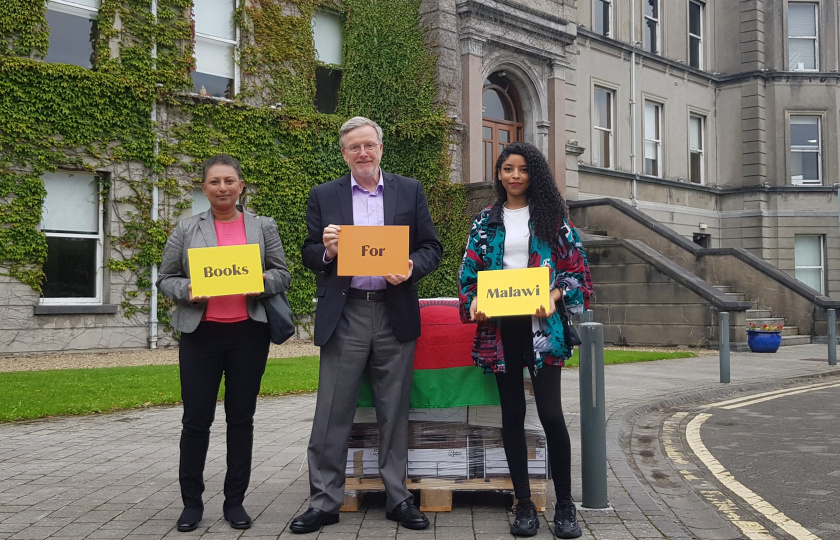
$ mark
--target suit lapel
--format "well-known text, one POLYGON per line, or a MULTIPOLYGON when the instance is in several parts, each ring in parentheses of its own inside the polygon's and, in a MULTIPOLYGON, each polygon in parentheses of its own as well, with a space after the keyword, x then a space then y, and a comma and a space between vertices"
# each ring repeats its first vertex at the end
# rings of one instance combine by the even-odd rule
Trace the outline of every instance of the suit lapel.
MULTIPOLYGON (((218 242, 211 210, 209 210, 203 214, 202 218, 199 222, 199 229, 202 234, 202 238, 204 241, 205 247, 214 247, 218 246, 218 242)), ((196 245, 191 247, 197 247, 196 245)))
POLYGON ((353 224, 354 222, 352 195, 352 188, 350 176, 346 175, 339 180, 336 194, 343 224, 353 224))
POLYGON ((396 183, 392 175, 383 171, 383 180, 384 214, 384 225, 394 225, 395 220, 397 193, 397 188, 396 183))

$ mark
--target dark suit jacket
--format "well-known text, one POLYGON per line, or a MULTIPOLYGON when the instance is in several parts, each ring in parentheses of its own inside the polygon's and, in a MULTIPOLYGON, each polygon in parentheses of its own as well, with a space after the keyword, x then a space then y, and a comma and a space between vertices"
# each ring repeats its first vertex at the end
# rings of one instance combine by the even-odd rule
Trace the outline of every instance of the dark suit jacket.
MULTIPOLYGON (((440 262, 443 250, 435 229, 420 182, 414 179, 383 172, 384 225, 409 225, 409 257, 414 264, 411 278, 398 286, 387 285, 386 305, 395 337, 400 342, 410 341, 420 336, 420 316, 417 287, 417 282, 436 269, 440 262)), ((328 224, 353 225, 353 209, 350 174, 338 179, 316 186, 311 190, 306 215, 308 233, 302 248, 303 264, 317 274, 317 304, 315 321, 314 344, 323 346, 333 334, 342 313, 352 277, 336 275, 337 258, 325 265, 324 258, 323 230, 328 224)))

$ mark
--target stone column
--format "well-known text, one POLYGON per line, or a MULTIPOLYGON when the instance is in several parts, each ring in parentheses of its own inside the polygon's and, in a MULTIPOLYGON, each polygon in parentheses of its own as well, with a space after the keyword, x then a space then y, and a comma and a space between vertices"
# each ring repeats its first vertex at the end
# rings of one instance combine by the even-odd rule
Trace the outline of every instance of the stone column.
POLYGON ((553 62, 547 82, 548 141, 547 160, 560 190, 565 196, 566 188, 565 144, 566 140, 565 117, 566 82, 565 69, 557 62, 553 62))
POLYGON ((483 43, 476 39, 468 39, 461 40, 462 109, 462 122, 467 126, 468 132, 465 137, 465 143, 463 149, 463 180, 465 184, 483 181, 484 170, 483 163, 482 122, 483 113, 482 100, 482 91, 484 83, 484 77, 482 71, 483 55, 483 43))

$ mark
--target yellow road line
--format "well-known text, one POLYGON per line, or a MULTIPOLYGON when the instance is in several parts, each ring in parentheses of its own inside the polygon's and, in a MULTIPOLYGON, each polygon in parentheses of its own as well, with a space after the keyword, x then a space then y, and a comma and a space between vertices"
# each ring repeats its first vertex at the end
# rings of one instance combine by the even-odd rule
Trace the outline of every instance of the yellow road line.
MULTIPOLYGON (((714 403, 708 405, 709 408, 720 407, 724 407, 724 406, 766 396, 785 395, 793 389, 788 388, 788 389, 775 390, 757 394, 750 395, 714 403)), ((815 389, 830 386, 834 386, 838 383, 832 382, 823 382, 802 387, 798 387, 798 389, 815 389)))
POLYGON ((762 397, 736 404, 720 407, 724 409, 732 409, 755 404, 786 396, 794 395, 811 391, 816 390, 838 387, 840 387, 840 383, 836 383, 817 387, 813 387, 797 389, 792 389, 782 394, 762 397))
MULTIPOLYGON (((821 539, 777 509, 754 492, 736 480, 706 448, 700 436, 700 429, 702 425, 712 414, 700 413, 690 421, 686 428, 686 439, 693 452, 717 479, 723 485, 742 499, 753 508, 788 533, 799 540, 819 540, 821 539)), ((751 539, 756 531, 747 531, 754 526, 755 522, 738 522, 734 523, 751 539)))

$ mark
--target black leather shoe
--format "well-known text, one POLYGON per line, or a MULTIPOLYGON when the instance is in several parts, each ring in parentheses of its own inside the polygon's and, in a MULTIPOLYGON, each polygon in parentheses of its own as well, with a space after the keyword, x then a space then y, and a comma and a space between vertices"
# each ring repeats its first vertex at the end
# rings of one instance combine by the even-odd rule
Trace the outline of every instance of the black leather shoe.
POLYGON ((177 525, 176 527, 179 532, 188 532, 196 529, 203 516, 203 509, 193 508, 185 508, 177 521, 177 525))
POLYGON ((246 529, 250 528, 252 524, 252 520, 243 507, 240 505, 229 509, 224 509, 223 512, 224 519, 228 522, 233 529, 246 529))
POLYGON ((407 500, 401 503, 392 511, 386 513, 386 518, 390 520, 399 522, 404 527, 417 530, 427 528, 430 523, 427 517, 420 510, 407 500))
POLYGON ((334 524, 339 522, 339 514, 329 513, 317 508, 309 508, 305 513, 293 519, 289 527, 292 532, 300 534, 314 532, 320 530, 322 526, 334 524))

